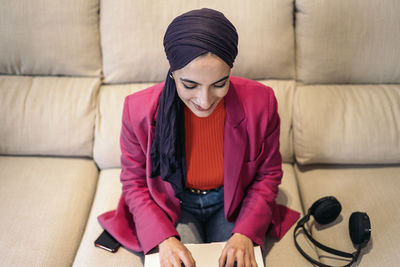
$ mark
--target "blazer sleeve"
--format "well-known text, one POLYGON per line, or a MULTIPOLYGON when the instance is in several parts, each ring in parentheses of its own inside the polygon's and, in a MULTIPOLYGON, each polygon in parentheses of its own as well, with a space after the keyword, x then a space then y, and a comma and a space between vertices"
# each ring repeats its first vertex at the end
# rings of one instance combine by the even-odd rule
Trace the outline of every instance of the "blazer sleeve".
POLYGON ((263 248, 264 246, 264 237, 267 230, 273 219, 273 215, 275 207, 275 199, 278 193, 278 187, 281 182, 282 174, 282 159, 279 149, 280 119, 277 110, 277 102, 272 90, 268 100, 268 118, 263 145, 263 150, 259 162, 256 173, 244 196, 239 213, 234 226, 233 233, 240 233, 245 235, 263 248))
MULTIPOLYGON (((146 154, 144 148, 147 148, 147 142, 140 143, 133 129, 133 122, 130 115, 129 96, 125 98, 122 120, 122 126, 120 138, 121 154, 121 163, 122 169, 120 177, 122 185, 122 192, 126 202, 133 217, 137 235, 140 244, 145 254, 153 248, 166 239, 171 236, 179 236, 172 222, 167 215, 154 201, 151 196, 146 179, 146 154)), ((142 136, 149 136, 145 131, 142 136)))

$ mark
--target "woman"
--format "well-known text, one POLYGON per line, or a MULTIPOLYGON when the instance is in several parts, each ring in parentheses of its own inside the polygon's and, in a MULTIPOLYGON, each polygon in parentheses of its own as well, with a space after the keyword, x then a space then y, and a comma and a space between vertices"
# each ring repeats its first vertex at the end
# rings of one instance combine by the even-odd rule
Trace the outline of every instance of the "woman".
POLYGON ((249 80, 229 76, 237 53, 238 37, 234 26, 219 12, 208 8, 188 12, 174 19, 167 29, 164 38, 164 47, 170 66, 165 82, 126 97, 124 105, 121 135, 122 195, 117 209, 99 216, 99 223, 126 248, 146 253, 155 248, 159 249, 161 266, 194 266, 195 262, 183 243, 227 241, 219 262, 219 266, 233 266, 234 262, 239 266, 256 266, 253 251, 253 242, 263 247, 265 234, 268 228, 271 235, 280 238, 298 218, 298 213, 275 203, 282 174, 279 143, 280 120, 277 111, 277 103, 271 88, 249 80))

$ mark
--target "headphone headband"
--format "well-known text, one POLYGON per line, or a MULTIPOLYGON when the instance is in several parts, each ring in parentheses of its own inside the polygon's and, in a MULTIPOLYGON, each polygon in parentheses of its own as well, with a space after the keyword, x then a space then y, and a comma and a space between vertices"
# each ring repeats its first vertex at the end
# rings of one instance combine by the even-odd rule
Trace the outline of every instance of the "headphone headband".
POLYGON ((313 214, 315 221, 320 224, 328 224, 334 221, 339 215, 341 211, 341 205, 335 197, 331 196, 327 196, 317 200, 309 209, 307 214, 299 220, 293 233, 294 235, 294 243, 299 252, 309 261, 321 267, 332 267, 332 266, 324 264, 312 258, 307 254, 304 251, 299 245, 297 241, 297 231, 301 228, 309 240, 317 247, 329 253, 339 256, 351 259, 351 262, 343 266, 344 267, 351 266, 358 258, 362 248, 367 244, 370 239, 371 225, 367 213, 357 212, 352 213, 349 220, 349 230, 351 239, 354 245, 357 246, 357 250, 353 253, 349 253, 337 250, 324 245, 314 239, 304 225, 310 218, 313 214))

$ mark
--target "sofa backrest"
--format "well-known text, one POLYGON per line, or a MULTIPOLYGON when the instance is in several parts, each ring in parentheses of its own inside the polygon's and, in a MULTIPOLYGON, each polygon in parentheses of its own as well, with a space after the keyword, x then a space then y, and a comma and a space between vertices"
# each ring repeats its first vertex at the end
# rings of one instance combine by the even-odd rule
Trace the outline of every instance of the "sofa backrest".
POLYGON ((396 0, 350 0, 319 1, 307 0, 296 0, 296 35, 297 79, 305 83, 318 84, 333 83, 337 84, 348 83, 366 83, 381 84, 400 83, 400 70, 399 66, 400 52, 400 18, 399 14, 400 8, 400 1, 396 0))
POLYGON ((167 26, 174 17, 188 10, 204 7, 214 8, 223 12, 237 28, 239 35, 239 54, 232 74, 254 79, 263 79, 264 83, 273 87, 277 96, 282 121, 281 134, 281 151, 286 162, 292 162, 293 149, 300 164, 323 163, 399 163, 400 135, 399 95, 400 71, 397 65, 400 60, 400 33, 397 28, 400 23, 400 2, 396 0, 382 2, 373 0, 331 1, 291 0, 221 1, 202 0, 194 2, 173 0, 169 1, 94 0, 82 1, 21 0, 4 2, 0 11, 0 154, 28 155, 92 156, 94 150, 96 162, 105 167, 119 167, 119 136, 123 98, 128 94, 165 79, 168 66, 162 46, 162 37, 167 26), (296 75, 299 83, 294 93, 296 75), (281 79, 277 83, 268 79, 281 79), (101 82, 106 84, 99 90, 101 82))
POLYGON ((216 9, 224 13, 227 18, 231 20, 237 29, 239 36, 239 53, 233 71, 234 75, 255 79, 294 79, 294 42, 293 19, 293 0, 217 1, 208 0, 192 1, 170 0, 137 1, 127 0, 101 0, 101 18, 100 22, 104 77, 104 83, 114 83, 155 82, 165 80, 168 69, 168 64, 163 47, 163 37, 167 27, 173 18, 189 10, 205 7, 216 9))
POLYGON ((391 164, 400 163, 400 85, 310 85, 296 87, 293 115, 294 148, 297 161, 301 164, 313 164, 317 163, 336 164, 391 164))
POLYGON ((296 67, 298 80, 304 83, 298 85, 295 92, 293 117, 294 147, 296 159, 300 164, 314 164, 318 163, 335 164, 387 164, 400 163, 400 48, 400 15, 400 1, 396 0, 379 1, 373 0, 346 0, 324 1, 296 0, 296 67))
POLYGON ((0 11, 0 73, 7 74, 38 75, 63 75, 86 76, 99 76, 101 72, 100 40, 98 22, 99 0, 60 0, 56 1, 46 0, 22 0, 18 1, 2 1, 0 11))
POLYGON ((98 91, 101 79, 101 58, 99 28, 99 0, 72 1, 68 0, 55 1, 49 0, 21 0, 19 1, 1 1, 0 16, 0 75, 0 133, 0 154, 13 155, 48 155, 71 156, 92 156, 93 146, 93 133, 98 91))
MULTIPOLYGON (((120 167, 120 159, 121 153, 119 140, 121 125, 121 117, 124 98, 128 95, 153 85, 153 83, 138 83, 134 84, 102 85, 99 94, 98 115, 96 119, 94 150, 93 157, 97 164, 101 169, 116 168, 120 167)), ((263 80, 260 82, 273 88, 278 102, 278 109, 281 120, 280 145, 280 149, 282 156, 284 162, 293 163, 292 107, 295 84, 295 81, 263 80)))

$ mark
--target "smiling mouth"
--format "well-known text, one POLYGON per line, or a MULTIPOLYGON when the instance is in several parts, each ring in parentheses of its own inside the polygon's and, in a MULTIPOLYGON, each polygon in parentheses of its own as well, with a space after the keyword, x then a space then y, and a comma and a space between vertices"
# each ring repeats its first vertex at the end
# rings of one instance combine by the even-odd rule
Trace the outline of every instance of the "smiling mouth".
POLYGON ((198 105, 192 102, 192 103, 197 110, 201 111, 205 112, 203 111, 208 111, 212 109, 210 108, 212 108, 214 104, 212 104, 209 108, 205 109, 198 105))

